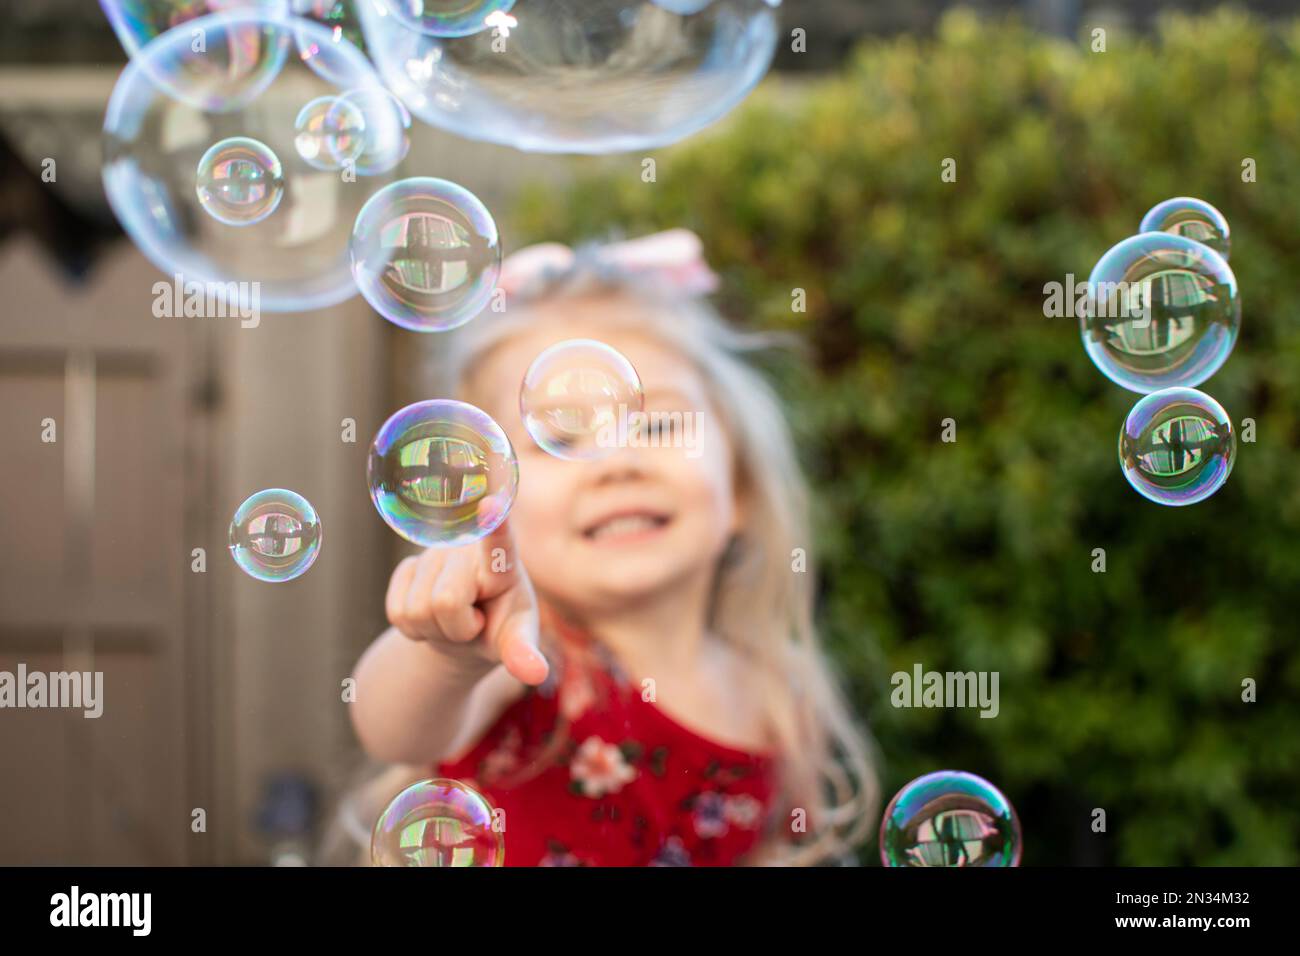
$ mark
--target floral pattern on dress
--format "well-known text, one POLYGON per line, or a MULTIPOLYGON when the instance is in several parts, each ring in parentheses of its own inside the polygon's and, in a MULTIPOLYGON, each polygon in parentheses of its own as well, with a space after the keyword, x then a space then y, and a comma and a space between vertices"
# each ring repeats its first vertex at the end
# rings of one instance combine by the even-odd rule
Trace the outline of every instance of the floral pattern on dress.
POLYGON ((711 839, 725 835, 728 830, 728 825, 725 815, 725 798, 716 792, 706 792, 699 795, 693 802, 692 820, 695 832, 700 837, 711 839))
POLYGON ((629 764, 618 746, 607 742, 596 736, 592 736, 583 741, 570 763, 570 774, 579 792, 588 797, 599 798, 610 793, 616 793, 637 777, 637 770, 629 764))
POLYGON ((775 758, 722 745, 680 724, 643 696, 607 651, 593 643, 561 642, 546 683, 526 690, 465 756, 435 766, 435 775, 481 782, 476 788, 509 819, 505 857, 506 866, 702 866, 735 864, 757 849, 774 811, 777 783, 775 758))
POLYGON ((659 867, 686 867, 691 866, 691 857, 680 837, 676 836, 671 836, 662 843, 654 858, 649 865, 659 867))

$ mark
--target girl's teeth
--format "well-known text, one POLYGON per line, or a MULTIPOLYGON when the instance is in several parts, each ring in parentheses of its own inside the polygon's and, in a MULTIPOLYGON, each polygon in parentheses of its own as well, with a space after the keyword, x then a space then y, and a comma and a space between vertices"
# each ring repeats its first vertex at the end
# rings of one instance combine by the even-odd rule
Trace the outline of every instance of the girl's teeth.
POLYGON ((623 534, 640 532, 657 526, 658 522, 651 518, 642 516, 628 516, 613 519, 599 526, 593 534, 593 538, 597 538, 611 534, 623 534))

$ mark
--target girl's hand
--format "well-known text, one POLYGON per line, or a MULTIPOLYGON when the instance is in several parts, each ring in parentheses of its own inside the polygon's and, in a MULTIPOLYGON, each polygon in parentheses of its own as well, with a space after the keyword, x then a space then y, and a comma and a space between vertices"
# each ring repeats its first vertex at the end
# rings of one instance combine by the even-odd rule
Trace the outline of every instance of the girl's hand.
POLYGON ((544 681, 550 668, 538 648, 539 631, 537 602, 532 585, 518 558, 507 520, 482 540, 457 548, 429 548, 421 556, 404 558, 392 574, 386 598, 386 610, 390 623, 408 639, 427 642, 435 651, 480 678, 500 662, 510 674, 525 684, 536 685, 544 681))

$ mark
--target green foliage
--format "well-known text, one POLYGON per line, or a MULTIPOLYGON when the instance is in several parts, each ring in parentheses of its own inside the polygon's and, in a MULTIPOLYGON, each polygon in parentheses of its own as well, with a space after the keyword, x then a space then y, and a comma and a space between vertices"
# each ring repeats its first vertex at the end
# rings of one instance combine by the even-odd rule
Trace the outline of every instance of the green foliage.
POLYGON ((784 376, 789 409, 818 500, 823 633, 854 702, 880 744, 886 795, 918 773, 951 766, 987 775, 1013 799, 1024 821, 1027 863, 1300 864, 1300 657, 1294 652, 1300 577, 1300 482, 1296 482, 1300 375, 1300 243, 1300 26, 1279 27, 1225 10, 1205 18, 1167 18, 1152 41, 1111 33, 1105 54, 1036 35, 1012 21, 982 22, 964 11, 947 16, 936 38, 868 43, 844 73, 790 90, 768 83, 725 126, 658 155, 657 183, 642 183, 639 158, 588 167, 570 191, 530 192, 517 215, 516 238, 568 240, 685 225, 698 231, 724 280, 723 309, 751 325, 799 331, 810 343, 815 368, 784 376), (1085 277, 1106 248, 1133 232, 1148 207, 1173 195, 1198 195, 1220 207, 1233 227, 1232 263, 1242 289, 1243 333, 1225 368, 1204 386, 1235 419, 1255 418, 1258 441, 1240 445, 1235 471, 1219 495, 1192 508, 1158 508, 1126 485, 1115 458, 1118 428, 1136 396, 1108 383, 1084 355, 1075 319, 1044 317, 1044 283, 1085 277), (1002 714, 891 708, 889 674, 920 662, 929 670, 999 670, 1002 714), (1093 807, 1107 810, 1108 833, 1090 832, 1093 807), (1241 702, 1244 677, 1258 681, 1259 703, 1241 702), (791 312, 793 288, 807 290, 808 313, 791 312), (943 158, 957 159, 957 182, 940 181, 943 158), (940 442, 942 419, 957 421, 956 443, 940 442), (1244 158, 1256 160, 1258 182, 1242 183, 1244 158), (1091 572, 1094 548, 1106 549, 1106 573, 1091 572))

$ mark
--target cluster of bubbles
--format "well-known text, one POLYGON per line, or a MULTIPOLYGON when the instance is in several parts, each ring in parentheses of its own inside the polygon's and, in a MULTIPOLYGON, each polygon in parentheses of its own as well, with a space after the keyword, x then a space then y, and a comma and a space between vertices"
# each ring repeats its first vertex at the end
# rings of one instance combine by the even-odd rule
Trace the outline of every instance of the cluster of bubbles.
POLYGON ((1010 802, 993 784, 979 776, 961 771, 944 770, 922 776, 905 785, 889 803, 882 818, 879 841, 882 863, 889 867, 1011 867, 1019 865, 1021 856, 1021 834, 1019 820, 1010 802))
POLYGON ((106 194, 120 222, 142 252, 161 270, 224 292, 233 281, 258 284, 262 309, 293 312, 330 306, 356 294, 348 250, 352 227, 368 194, 396 179, 394 172, 408 149, 409 112, 384 86, 370 62, 336 26, 289 13, 286 0, 125 3, 120 0, 102 0, 131 57, 111 95, 104 126, 106 194))
MULTIPOLYGON (((458 547, 482 538, 500 526, 513 506, 518 484, 518 461, 505 431, 487 413, 474 406, 450 399, 417 402, 393 414, 378 431, 368 451, 368 481, 371 497, 381 517, 402 538, 425 547, 458 547)), ((617 445, 606 437, 629 413, 643 409, 643 394, 638 374, 626 357, 608 345, 588 338, 562 341, 544 350, 531 364, 520 387, 520 413, 528 434, 542 450, 557 458, 572 461, 590 460, 609 454, 617 445)))
MULTIPOLYGON (((464 136, 542 152, 604 153, 664 146, 711 124, 743 99, 766 71, 776 46, 776 0, 534 0, 518 11, 511 0, 100 0, 130 60, 112 93, 104 124, 106 195, 124 230, 158 268, 225 293, 233 280, 256 285, 268 311, 302 311, 334 305, 359 292, 382 317, 406 329, 433 333, 462 326, 487 307, 499 274, 502 251, 493 217, 473 193, 444 179, 394 176, 410 149, 411 115, 464 136), (371 188, 349 188, 361 175, 371 188)), ((370 493, 381 516, 401 537, 424 546, 458 546, 481 538, 503 523, 515 498, 519 467, 506 433, 485 412, 458 401, 427 401, 406 407, 386 421, 371 444, 368 466, 370 493)), ((528 435, 549 455, 587 461, 613 449, 600 435, 644 402, 639 377, 627 359, 601 342, 578 340, 558 344, 538 356, 521 385, 520 408, 528 435)), ((386 866, 500 866, 504 846, 484 797, 455 780, 426 780, 398 794, 373 829, 372 862, 386 866)), ((239 506, 230 524, 229 547, 238 566, 257 581, 284 582, 306 573, 321 551, 321 522, 308 501, 290 490, 258 491, 239 506)))
POLYGON ((1139 233, 1116 244, 1101 257, 1088 279, 1088 307, 1080 320, 1084 349, 1100 371, 1117 384, 1144 395, 1129 414, 1120 432, 1119 457, 1125 478, 1141 495, 1158 504, 1178 506, 1198 503, 1216 492, 1225 482, 1235 460, 1236 438, 1228 417, 1218 402, 1195 388, 1217 372, 1236 344, 1240 323, 1240 303, 1236 278, 1228 262, 1230 231, 1225 217, 1208 202, 1181 196, 1156 205, 1142 219, 1139 233))
POLYGON ((231 280, 259 284, 261 307, 269 311, 301 311, 333 305, 360 291, 382 316, 406 328, 437 332, 466 322, 488 302, 500 258, 495 226, 479 199, 453 183, 393 176, 409 151, 412 114, 467 137, 541 151, 603 153, 647 148, 679 140, 732 109, 766 72, 776 43, 775 0, 533 0, 519 9, 508 0, 103 0, 101 4, 131 61, 113 91, 105 121, 104 187, 116 215, 137 246, 164 272, 209 285, 223 295, 231 280), (370 188, 350 186, 358 176, 368 178, 370 188))
POLYGON ((248 498, 237 508, 229 527, 229 547, 236 564, 254 579, 267 582, 285 582, 301 576, 312 566, 319 554, 322 542, 322 526, 315 510, 305 498, 287 489, 274 488, 257 492, 248 498))
POLYGON ((504 865, 504 827, 496 827, 492 807, 482 795, 466 784, 451 779, 427 779, 413 784, 397 795, 379 817, 372 831, 371 862, 376 867, 494 867, 504 865))

